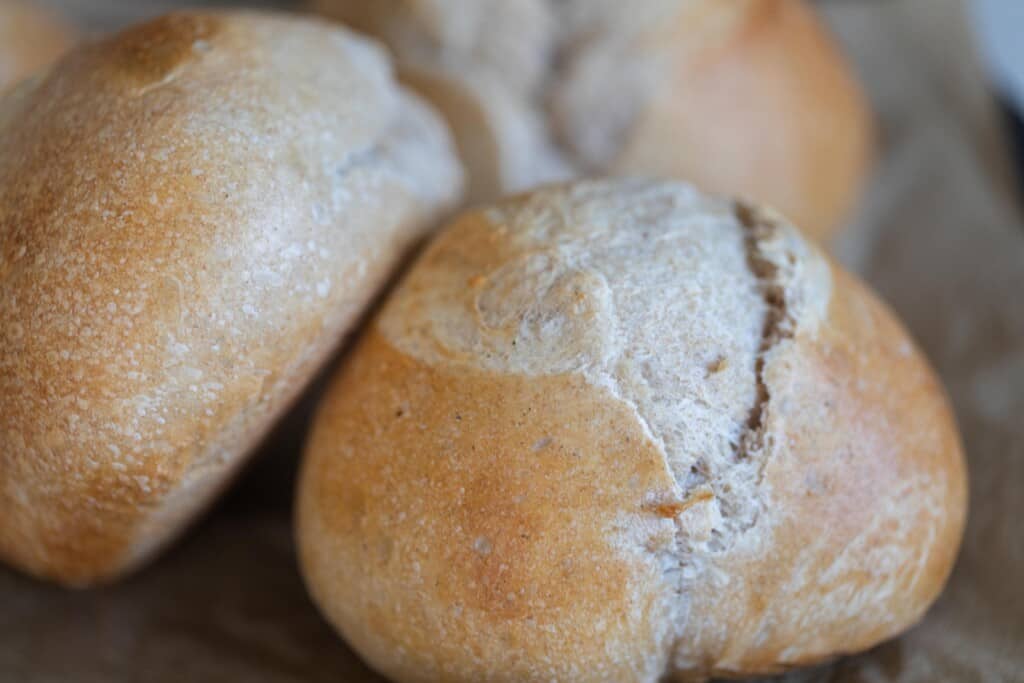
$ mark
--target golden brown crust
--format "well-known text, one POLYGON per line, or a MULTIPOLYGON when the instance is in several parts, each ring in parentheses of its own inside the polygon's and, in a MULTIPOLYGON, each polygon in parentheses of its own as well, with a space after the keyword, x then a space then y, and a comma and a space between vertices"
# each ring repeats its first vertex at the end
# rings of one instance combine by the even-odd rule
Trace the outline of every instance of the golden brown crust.
POLYGON ((315 424, 299 483, 297 528, 302 568, 315 599, 335 626, 377 669, 398 680, 656 680, 665 673, 683 679, 772 673, 871 646, 914 623, 940 591, 950 570, 963 528, 966 495, 963 457, 948 404, 925 360, 884 306, 771 213, 706 198, 679 184, 608 181, 552 187, 465 215, 437 238, 405 279, 329 390, 315 424))
POLYGON ((376 669, 398 680, 568 680, 580 676, 620 681, 651 679, 664 668, 668 633, 666 607, 648 587, 664 579, 647 545, 664 545, 673 533, 671 522, 641 503, 646 491, 671 495, 673 481, 663 459, 622 404, 573 376, 538 378, 436 368, 400 353, 373 329, 333 385, 310 440, 300 488, 298 527, 302 565, 312 592, 333 623, 376 669))
MULTIPOLYGON (((866 98, 832 40, 809 6, 789 0, 758 0, 746 3, 749 8, 723 40, 701 43, 697 50, 687 50, 671 65, 670 85, 660 88, 634 125, 614 167, 617 172, 645 173, 690 180, 708 191, 742 195, 777 208, 814 239, 827 240, 851 210, 861 190, 871 162, 872 128, 866 98)), ((714 24, 707 16, 698 21, 685 13, 670 39, 683 45, 703 22, 714 24)))
POLYGON ((488 200, 565 176, 551 171, 551 159, 560 159, 577 175, 636 174, 684 179, 711 191, 745 196, 778 208, 815 239, 826 240, 844 221, 857 198, 870 162, 872 144, 871 121, 864 95, 825 28, 804 0, 650 0, 642 4, 594 0, 506 2, 502 0, 423 0, 367 3, 360 0, 317 0, 315 7, 381 39, 394 50, 400 63, 433 71, 426 93, 445 112, 452 127, 473 129, 458 134, 460 154, 475 176, 494 177, 494 169, 514 165, 518 172, 496 175, 497 185, 473 188, 472 200, 488 200), (501 138, 516 120, 542 120, 545 131, 526 146, 521 138, 510 144, 478 145, 481 128, 501 138), (525 145, 536 162, 512 161, 525 145), (470 116, 464 99, 471 90, 478 99, 470 116), (470 74, 489 83, 485 90, 468 84, 470 74), (511 34, 525 38, 514 44, 506 40, 511 34), (478 112, 487 120, 481 127, 475 118, 478 112))
POLYGON ((211 500, 353 322, 404 253, 455 195, 460 177, 440 123, 393 84, 386 59, 370 44, 316 22, 245 13, 185 13, 168 16, 72 52, 43 78, 17 89, 0 104, 0 319, 0 508, 0 557, 28 572, 74 585, 112 578, 147 559, 211 500), (316 65, 323 59, 336 64, 329 74, 316 65))
POLYGON ((52 62, 74 43, 74 31, 55 16, 21 0, 4 0, 0 5, 0 91, 52 62))
POLYGON ((763 486, 771 491, 771 506, 758 524, 771 527, 771 541, 737 548, 715 566, 730 577, 727 591, 710 581, 693 592, 693 619, 706 623, 721 621, 719 630, 699 629, 700 639, 681 641, 675 656, 702 663, 716 677, 776 672, 867 649, 913 625, 940 593, 952 568, 964 529, 966 506, 966 472, 960 439, 944 391, 899 322, 857 279, 834 266, 836 284, 827 321, 815 336, 802 336, 772 360, 766 375, 771 392, 766 424, 773 446, 763 471, 763 486))

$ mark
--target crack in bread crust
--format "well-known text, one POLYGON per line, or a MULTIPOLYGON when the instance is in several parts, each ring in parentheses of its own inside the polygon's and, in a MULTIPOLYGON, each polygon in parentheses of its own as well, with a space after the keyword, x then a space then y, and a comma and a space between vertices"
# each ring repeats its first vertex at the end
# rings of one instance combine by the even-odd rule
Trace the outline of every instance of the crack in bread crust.
POLYGON ((779 281, 779 267, 761 251, 762 241, 771 237, 776 227, 771 222, 763 219, 754 208, 738 203, 736 207, 736 216, 746 231, 745 241, 749 268, 758 281, 764 300, 766 311, 761 344, 755 366, 757 390, 757 400, 752 408, 747 423, 747 430, 741 441, 737 458, 753 457, 764 449, 764 418, 771 396, 764 378, 766 356, 780 341, 793 338, 795 323, 786 304, 786 289, 779 281))
POLYGON ((824 260, 806 245, 783 220, 772 212, 738 201, 732 207, 742 231, 747 269, 755 279, 763 305, 763 320, 753 368, 755 395, 729 465, 716 471, 692 470, 684 482, 676 475, 684 503, 675 516, 676 538, 660 559, 676 594, 676 637, 669 657, 674 671, 699 671, 705 665, 690 658, 688 644, 692 589, 731 553, 732 548, 750 533, 772 534, 771 524, 760 523, 771 496, 763 480, 773 444, 768 428, 772 397, 767 370, 792 344, 798 332, 814 335, 831 295, 831 279, 823 276, 824 260), (690 510, 713 500, 722 515, 709 543, 694 543, 686 517, 690 510))
POLYGON ((935 597, 950 568, 963 517, 963 479, 953 424, 938 385, 900 327, 880 303, 772 212, 703 196, 680 184, 608 180, 547 188, 465 215, 436 240, 395 293, 322 414, 304 477, 299 530, 312 584, 344 634, 396 678, 645 681, 768 674, 869 647, 907 627, 935 597))
POLYGON ((823 259, 781 218, 727 201, 703 197, 684 184, 640 181, 598 181, 549 188, 464 217, 428 251, 386 309, 380 323, 385 336, 400 349, 431 364, 456 364, 502 374, 537 376, 576 374, 626 407, 662 458, 670 489, 645 493, 639 507, 672 527, 661 542, 647 546, 649 556, 664 578, 671 633, 666 648, 678 648, 686 633, 693 587, 757 522, 770 493, 761 486, 770 395, 764 371, 797 331, 811 331, 824 314, 831 287, 823 259))

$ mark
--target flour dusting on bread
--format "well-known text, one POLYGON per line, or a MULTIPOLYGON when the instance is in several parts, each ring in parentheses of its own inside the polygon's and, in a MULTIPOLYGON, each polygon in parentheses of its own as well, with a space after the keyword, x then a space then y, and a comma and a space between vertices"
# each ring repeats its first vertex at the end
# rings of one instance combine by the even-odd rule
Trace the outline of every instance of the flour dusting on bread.
POLYGON ((770 451, 763 443, 763 415, 771 403, 762 375, 766 363, 793 334, 812 335, 827 312, 831 278, 825 261, 778 216, 705 196, 686 185, 635 180, 622 182, 600 181, 548 188, 465 217, 431 247, 385 309, 379 323, 386 337, 402 351, 433 364, 463 364, 498 374, 549 375, 576 373, 628 405, 650 438, 661 450, 677 482, 676 500, 657 503, 680 509, 678 541, 663 550, 662 565, 682 583, 701 579, 701 555, 727 552, 737 535, 752 527, 770 492, 759 482, 759 472, 770 451))

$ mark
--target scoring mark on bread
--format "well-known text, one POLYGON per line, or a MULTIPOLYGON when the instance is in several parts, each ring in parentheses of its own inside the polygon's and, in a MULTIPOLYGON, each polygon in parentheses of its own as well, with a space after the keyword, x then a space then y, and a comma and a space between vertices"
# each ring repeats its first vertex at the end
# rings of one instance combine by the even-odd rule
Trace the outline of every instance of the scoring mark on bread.
POLYGON ((773 237, 777 229, 777 225, 755 209, 742 203, 737 203, 735 209, 737 218, 745 231, 745 244, 749 268, 756 279, 765 304, 766 311, 760 345, 755 365, 757 397, 747 421, 746 431, 741 440, 737 458, 751 457, 762 453, 764 448, 765 414, 771 397, 764 375, 767 354, 782 341, 792 338, 795 324, 786 300, 786 288, 781 280, 779 267, 763 250, 762 245, 773 237))
POLYGON ((758 484, 762 478, 769 400, 767 373, 776 348, 799 327, 810 329, 827 306, 829 283, 826 263, 801 241, 798 234, 770 213, 701 198, 687 187, 634 184, 614 189, 598 182, 570 188, 556 188, 464 221, 438 243, 443 258, 428 258, 381 320, 387 335, 406 351, 435 363, 461 363, 488 371, 532 375, 577 373, 631 409, 645 435, 663 454, 677 489, 671 499, 644 502, 642 508, 661 517, 679 516, 680 545, 670 561, 678 565, 692 552, 725 552, 765 506, 758 484), (454 288, 447 297, 433 296, 435 277, 454 288))
MULTIPOLYGON (((756 490, 760 489, 767 458, 767 414, 770 406, 771 394, 765 375, 769 357, 779 344, 793 337, 796 321, 787 298, 787 281, 792 279, 792 273, 783 273, 779 256, 791 267, 795 262, 795 257, 783 248, 782 253, 773 253, 773 241, 779 238, 780 225, 773 217, 752 206, 737 201, 733 211, 743 232, 743 242, 748 267, 755 280, 764 304, 764 318, 754 366, 755 397, 735 449, 734 464, 753 467, 753 484, 756 490)), ((727 551, 737 538, 755 526, 759 518, 763 501, 736 501, 743 494, 733 489, 724 473, 719 472, 712 487, 718 494, 723 522, 729 521, 725 528, 715 531, 708 549, 718 553, 727 551)), ((687 477, 687 500, 697 491, 703 490, 707 475, 687 477)), ((717 361, 709 369, 709 374, 719 370, 717 361)))
MULTIPOLYGON (((794 337, 798 319, 811 321, 811 317, 797 315, 807 312, 788 298, 797 283, 798 257, 789 249, 792 245, 780 223, 773 215, 737 201, 733 206, 733 212, 742 233, 746 262, 763 302, 763 320, 753 368, 755 392, 742 432, 736 442, 732 463, 713 469, 699 456, 684 480, 678 482, 682 495, 682 504, 670 507, 662 506, 653 509, 656 514, 672 518, 676 526, 675 545, 661 559, 667 576, 675 578, 675 592, 682 605, 692 582, 700 580, 702 569, 710 558, 728 553, 741 537, 757 526, 766 502, 762 485, 770 447, 767 432, 771 394, 765 370, 778 346, 794 337)), ((707 376, 711 377, 728 367, 728 358, 718 357, 707 366, 707 376)), ((679 620, 680 634, 686 626, 679 620)))

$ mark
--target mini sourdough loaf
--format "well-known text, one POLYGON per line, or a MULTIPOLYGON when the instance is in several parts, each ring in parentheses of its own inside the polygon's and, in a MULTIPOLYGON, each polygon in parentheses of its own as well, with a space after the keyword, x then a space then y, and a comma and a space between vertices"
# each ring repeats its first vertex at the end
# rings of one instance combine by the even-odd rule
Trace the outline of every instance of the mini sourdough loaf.
POLYGON ((39 9, 25 0, 0 0, 0 91, 40 68, 56 60, 72 44, 72 31, 52 15, 39 9))
POLYGON ((303 569, 314 598, 341 633, 375 668, 398 681, 651 681, 770 673, 867 648, 914 624, 940 592, 956 556, 965 516, 965 470, 957 432, 941 386, 899 323, 861 283, 832 264, 776 215, 751 206, 705 197, 686 185, 610 180, 555 187, 464 215, 432 244, 387 304, 331 387, 318 416, 300 477, 297 524, 303 569))
POLYGON ((401 258, 444 208, 457 200, 461 172, 441 121, 393 82, 385 54, 368 42, 319 22, 243 13, 183 13, 162 18, 71 53, 44 76, 13 90, 0 107, 0 558, 32 574, 75 585, 110 579, 141 563, 175 535, 222 487, 252 448, 352 325, 401 258))
POLYGON ((811 236, 825 238, 841 223, 856 197, 870 157, 870 122, 863 96, 835 45, 803 0, 376 0, 314 0, 325 13, 382 39, 395 51, 405 79, 439 108, 449 121, 470 176, 470 199, 483 201, 551 179, 579 173, 639 174, 683 178, 712 191, 746 195, 778 207, 811 236))

